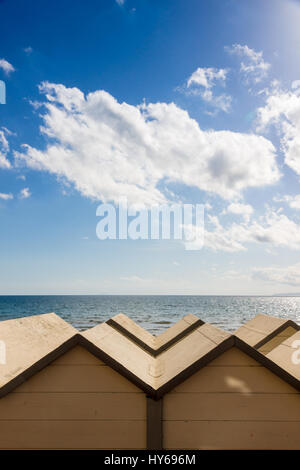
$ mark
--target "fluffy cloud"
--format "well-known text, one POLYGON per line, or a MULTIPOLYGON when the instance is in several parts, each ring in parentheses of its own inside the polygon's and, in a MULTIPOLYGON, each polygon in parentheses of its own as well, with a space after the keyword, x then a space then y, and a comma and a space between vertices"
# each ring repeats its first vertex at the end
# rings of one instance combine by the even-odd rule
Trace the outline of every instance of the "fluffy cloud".
POLYGON ((270 64, 266 62, 263 58, 263 53, 250 48, 246 45, 235 44, 230 47, 224 47, 230 54, 236 55, 242 58, 240 67, 240 71, 245 78, 247 82, 251 82, 258 83, 262 81, 266 76, 270 68, 270 64))
POLYGON ((213 106, 227 112, 230 110, 232 98, 229 95, 223 94, 216 96, 213 92, 213 88, 218 84, 224 86, 226 81, 228 70, 224 69, 208 68, 204 68, 198 67, 192 74, 188 79, 186 86, 190 93, 197 94, 201 96, 203 100, 209 103, 213 106))
MULTIPOLYGON (((249 220, 240 224, 234 222, 230 225, 225 227, 221 224, 218 217, 208 215, 208 223, 205 227, 204 240, 204 246, 214 251, 234 252, 247 250, 247 245, 251 243, 265 243, 277 247, 284 247, 296 250, 300 250, 300 225, 290 219, 285 215, 278 212, 270 211, 264 216, 256 220, 250 222, 249 220)), ((193 248, 193 242, 188 244, 189 249, 198 249, 202 247, 197 247, 196 241, 193 248)))
POLYGON ((279 266, 275 266, 260 268, 253 268, 253 276, 254 278, 278 284, 286 284, 292 286, 296 286, 300 287, 300 263, 293 264, 295 265, 284 267, 279 266))
POLYGON ((187 86, 189 87, 194 84, 201 86, 207 89, 211 89, 215 85, 217 81, 225 82, 228 71, 226 69, 206 68, 202 68, 198 67, 192 74, 187 81, 187 86))
POLYGON ((13 72, 15 71, 15 69, 12 64, 10 64, 7 60, 3 59, 0 59, 0 69, 2 69, 5 74, 8 75, 13 72))
POLYGON ((240 215, 247 221, 248 221, 253 212, 253 208, 252 206, 248 204, 236 203, 231 203, 223 212, 224 214, 229 213, 240 215))
POLYGON ((277 202, 285 202, 293 209, 300 210, 300 194, 294 196, 288 195, 287 195, 280 197, 274 197, 274 201, 277 202))
POLYGON ((13 199, 13 194, 9 193, 0 193, 0 199, 4 200, 8 200, 13 199))
POLYGON ((190 118, 188 113, 173 103, 159 103, 136 106, 118 102, 115 98, 105 91, 96 91, 85 96, 78 88, 67 88, 62 85, 43 83, 40 91, 46 95, 44 123, 40 131, 47 137, 48 145, 44 151, 25 144, 23 153, 14 153, 16 157, 32 169, 48 171, 74 184, 75 188, 86 197, 104 201, 118 201, 120 197, 127 196, 130 203, 140 203, 151 204, 165 201, 163 183, 177 182, 219 195, 228 199, 239 195, 245 188, 262 186, 275 183, 280 177, 276 162, 275 148, 271 142, 262 136, 226 131, 203 131, 196 121, 190 118))
POLYGON ((299 175, 300 175, 300 88, 298 82, 293 82, 293 90, 285 91, 278 89, 276 89, 267 97, 265 106, 259 108, 257 113, 258 117, 258 130, 262 131, 267 127, 271 125, 275 125, 282 137, 281 139, 281 143, 285 158, 285 163, 299 175))
POLYGON ((9 143, 7 139, 7 135, 9 135, 12 133, 7 129, 3 127, 1 128, 0 129, 0 168, 8 169, 12 166, 7 158, 7 155, 9 151, 9 143))
POLYGON ((23 188, 20 192, 19 194, 19 198, 22 199, 26 199, 30 197, 31 196, 31 192, 30 192, 29 188, 23 188))

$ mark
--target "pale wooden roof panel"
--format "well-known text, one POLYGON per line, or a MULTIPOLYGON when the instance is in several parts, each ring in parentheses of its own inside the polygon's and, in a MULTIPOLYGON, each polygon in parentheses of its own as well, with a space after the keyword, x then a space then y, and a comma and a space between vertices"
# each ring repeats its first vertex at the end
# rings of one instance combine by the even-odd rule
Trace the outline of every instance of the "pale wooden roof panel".
POLYGON ((77 330, 54 313, 46 314, 15 319, 0 322, 0 340, 4 342, 6 353, 6 363, 0 365, 0 388, 9 382, 32 366, 45 356, 50 353, 78 333, 77 330))
POLYGON ((266 357, 270 359, 275 363, 292 375, 294 377, 300 380, 300 363, 295 363, 292 359, 300 360, 300 354, 296 351, 300 349, 300 331, 291 336, 267 354, 266 357), (294 343, 298 341, 299 343, 294 343))
POLYGON ((248 344, 253 347, 286 323, 288 323, 286 319, 270 316, 262 314, 259 314, 236 330, 234 335, 241 339, 248 344))

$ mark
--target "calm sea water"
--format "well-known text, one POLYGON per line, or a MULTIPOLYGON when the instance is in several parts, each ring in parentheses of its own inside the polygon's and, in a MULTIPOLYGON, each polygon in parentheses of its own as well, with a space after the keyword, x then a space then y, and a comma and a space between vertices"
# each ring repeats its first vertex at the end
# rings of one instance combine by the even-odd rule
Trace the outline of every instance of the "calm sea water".
POLYGON ((92 327, 119 313, 124 313, 152 333, 158 334, 189 312, 198 316, 203 320, 228 331, 233 331, 243 323, 254 317, 258 313, 268 314, 300 322, 300 297, 261 297, 231 296, 0 296, 0 321, 20 317, 34 315, 43 313, 54 312, 80 330, 92 327))

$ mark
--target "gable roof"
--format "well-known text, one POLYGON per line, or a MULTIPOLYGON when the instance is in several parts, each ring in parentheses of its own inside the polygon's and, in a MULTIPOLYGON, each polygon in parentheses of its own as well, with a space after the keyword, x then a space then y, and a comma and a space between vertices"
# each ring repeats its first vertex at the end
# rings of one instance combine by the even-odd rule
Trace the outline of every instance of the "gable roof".
POLYGON ((0 322, 0 339, 5 346, 6 356, 5 364, 0 364, 0 396, 21 383, 29 376, 36 372, 60 355, 66 344, 74 345, 74 336, 78 334, 77 330, 54 313, 46 314, 8 320, 0 322))
MULTIPOLYGON (((232 335, 204 322, 168 348, 163 350, 160 354, 155 356, 139 346, 133 341, 106 323, 101 324, 82 333, 80 343, 112 367, 130 379, 147 393, 157 398, 194 372, 196 367, 203 366, 234 344, 232 335)), ((177 331, 175 327, 172 331, 175 339, 177 331)))
POLYGON ((259 314, 240 327, 234 334, 235 336, 256 349, 259 349, 273 338, 278 335, 280 335, 284 338, 291 333, 284 334, 285 330, 290 327, 294 328, 295 330, 299 330, 299 326, 293 321, 277 317, 267 315, 263 314, 259 314))
POLYGON ((81 345, 112 368, 131 381, 151 397, 157 399, 227 350, 234 346, 240 349, 300 391, 300 378, 286 364, 264 354, 239 337, 221 330, 212 325, 203 322, 193 315, 188 315, 159 336, 155 337, 141 328, 124 315, 113 317, 114 322, 119 323, 117 327, 109 321, 81 333, 59 317, 54 313, 0 322, 0 340, 5 341, 7 352, 7 363, 0 366, 0 396, 4 395, 77 344, 81 345))

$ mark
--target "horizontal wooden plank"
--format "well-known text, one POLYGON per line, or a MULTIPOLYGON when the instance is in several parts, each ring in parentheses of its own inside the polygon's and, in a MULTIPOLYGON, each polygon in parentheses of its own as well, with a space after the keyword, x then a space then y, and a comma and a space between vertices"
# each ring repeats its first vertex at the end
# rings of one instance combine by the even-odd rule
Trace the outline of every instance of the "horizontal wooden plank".
POLYGON ((210 362, 206 367, 235 366, 262 366, 256 361, 245 353, 236 347, 232 347, 217 358, 210 362))
POLYGON ((164 444, 164 449, 259 449, 299 449, 300 422, 270 422, 212 421, 166 421, 163 426, 164 444))
POLYGON ((0 428, 0 448, 3 449, 143 449, 146 445, 146 422, 142 421, 2 421, 0 428))
POLYGON ((77 345, 69 351, 64 354, 53 362, 53 364, 58 365, 105 365, 104 362, 99 359, 84 348, 83 346, 77 345))
POLYGON ((146 398, 144 394, 138 393, 45 393, 11 393, 0 399, 0 420, 24 419, 29 420, 35 420, 39 419, 46 420, 58 419, 63 420, 73 419, 78 420, 102 420, 115 419, 113 420, 134 419, 146 420, 146 398))
POLYGON ((28 392, 137 392, 142 393, 140 389, 133 384, 128 380, 108 366, 87 365, 83 366, 79 365, 49 365, 15 389, 13 393, 28 392))
POLYGON ((243 393, 247 394, 252 393, 296 393, 296 390, 291 386, 264 367, 231 366, 229 367, 205 367, 197 372, 192 376, 173 389, 170 393, 183 392, 228 392, 243 393))
POLYGON ((266 421, 272 420, 281 421, 300 421, 300 393, 296 394, 248 394, 230 393, 213 393, 205 394, 177 393, 175 394, 167 394, 164 398, 164 420, 230 420, 249 421, 253 420, 266 421))

